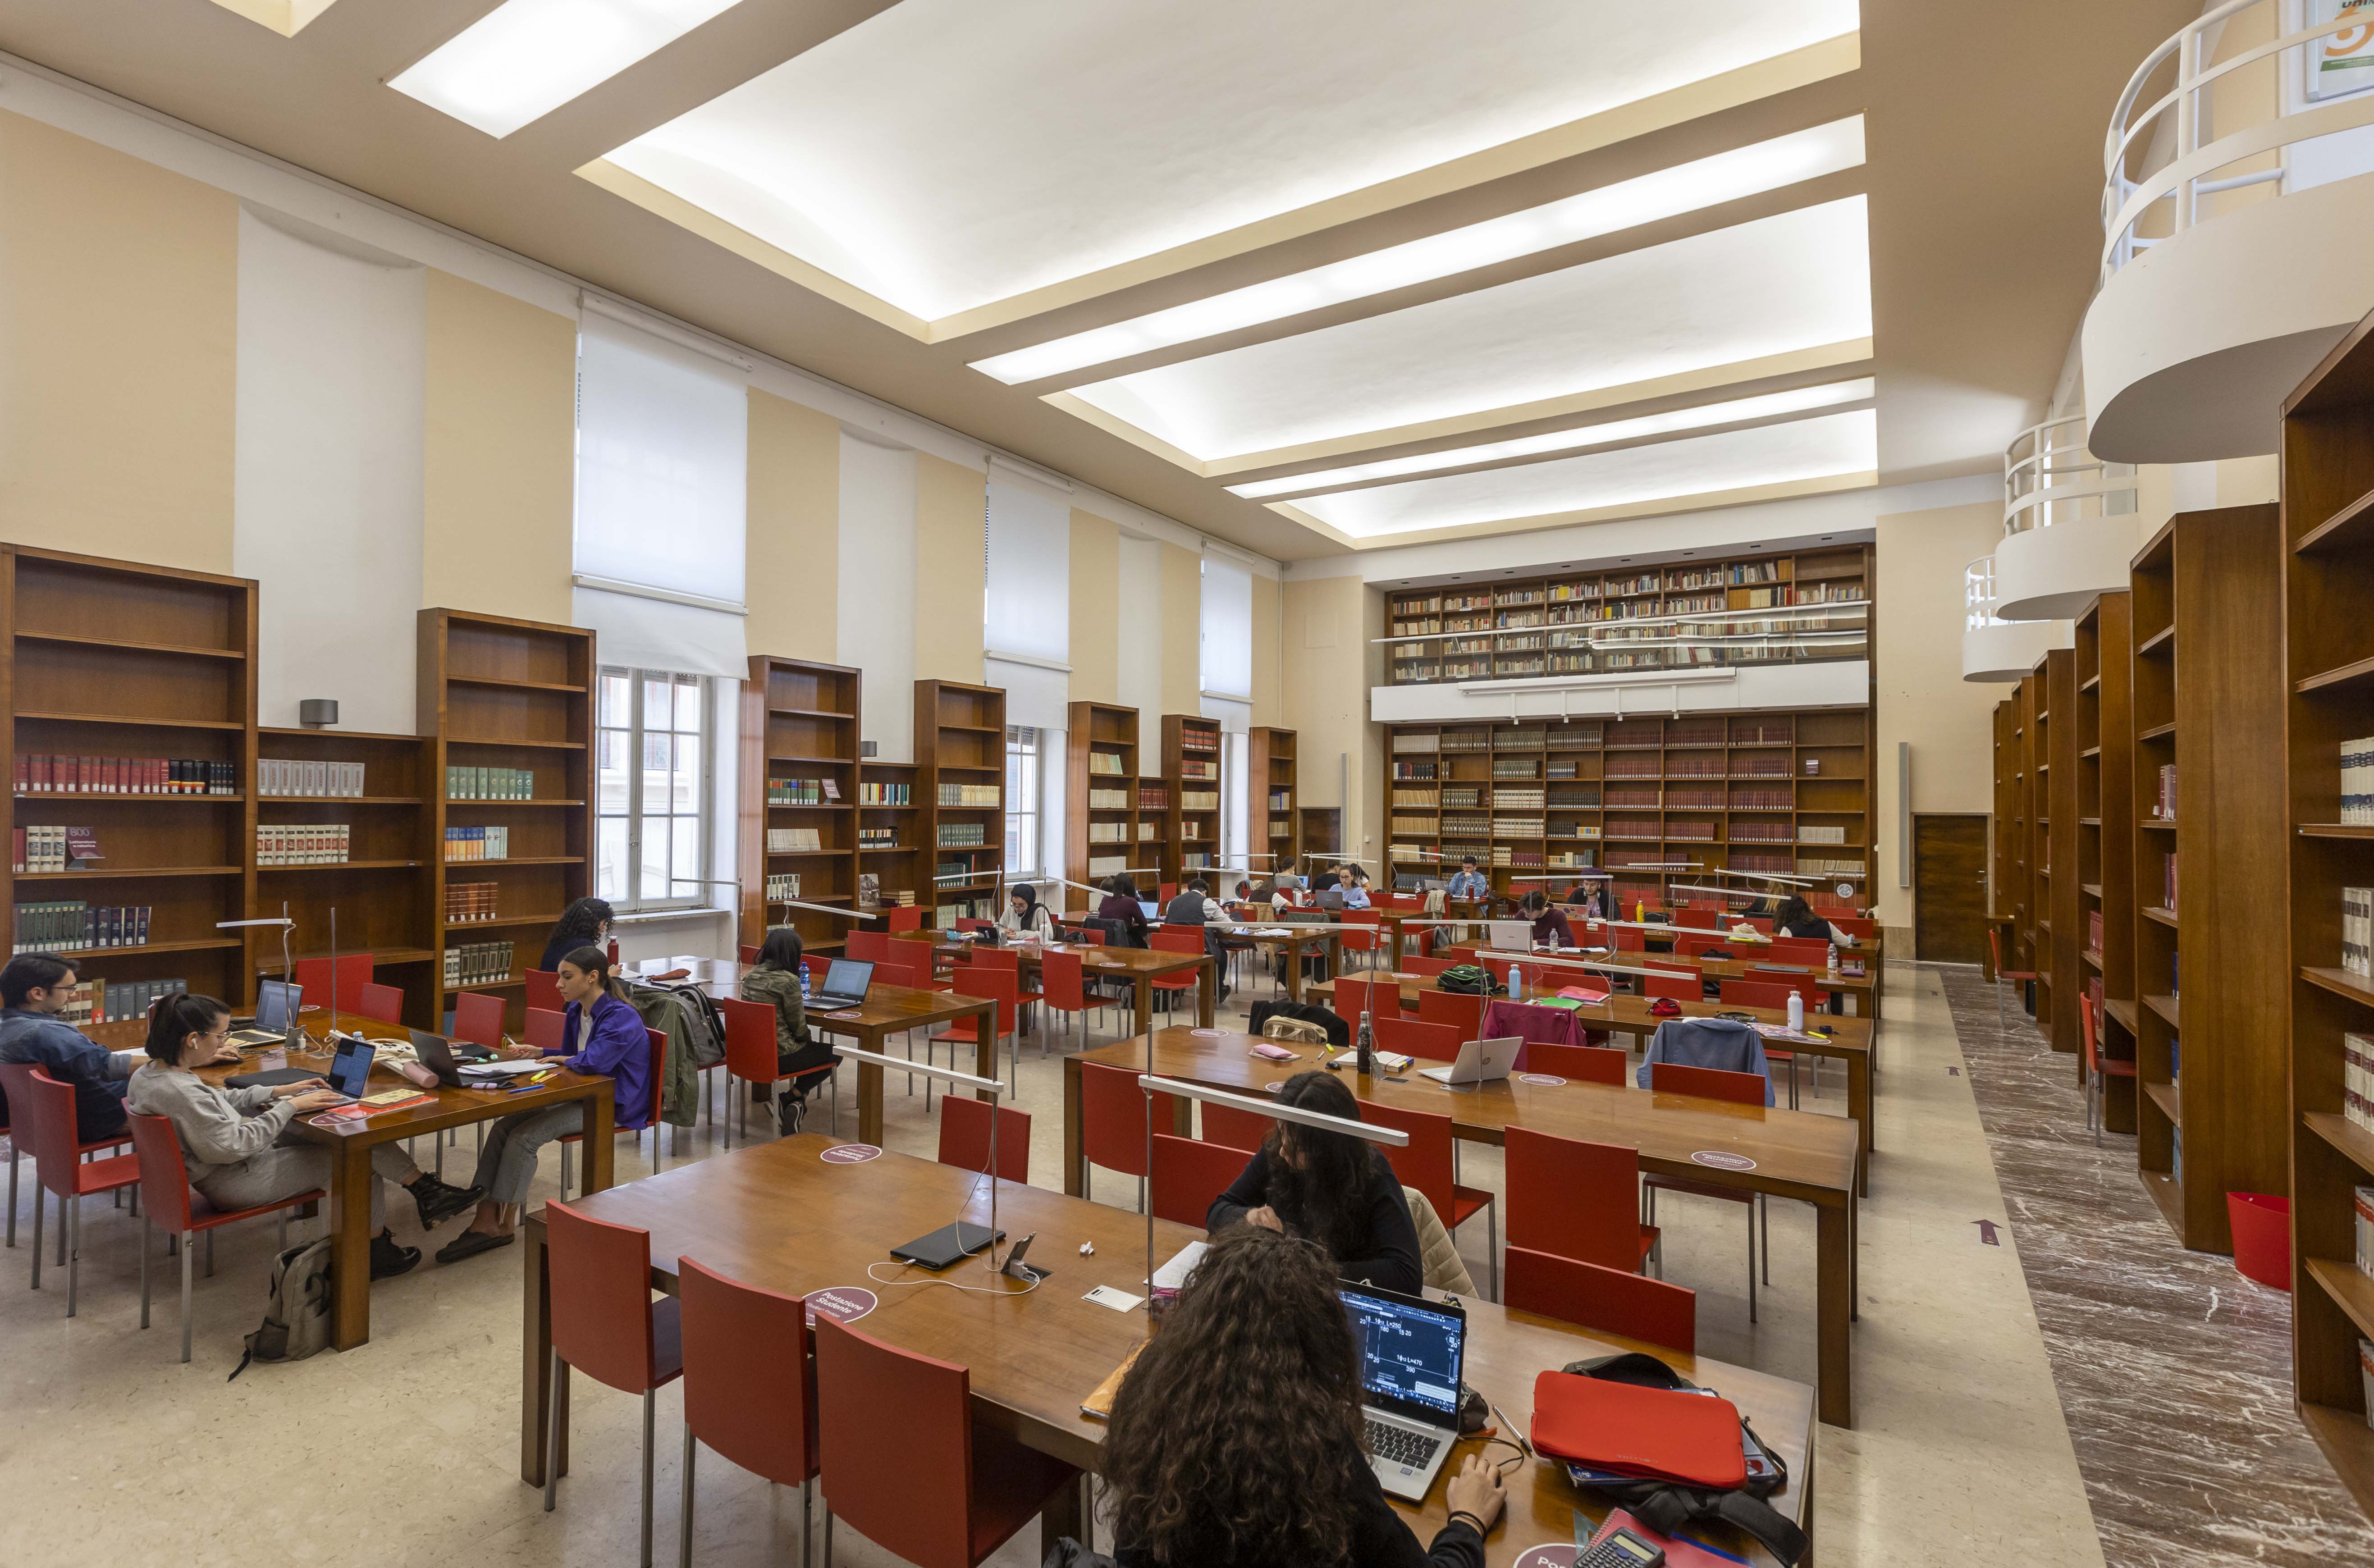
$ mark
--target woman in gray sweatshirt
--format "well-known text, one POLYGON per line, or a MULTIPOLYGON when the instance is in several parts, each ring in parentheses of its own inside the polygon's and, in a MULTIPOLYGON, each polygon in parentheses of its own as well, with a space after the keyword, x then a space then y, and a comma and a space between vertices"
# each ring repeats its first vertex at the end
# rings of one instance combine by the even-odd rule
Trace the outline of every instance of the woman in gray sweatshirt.
MULTIPOLYGON (((125 1102, 131 1113, 163 1116, 171 1123, 183 1152, 192 1186, 218 1209, 242 1209, 332 1185, 333 1158, 328 1149, 295 1139, 287 1129, 297 1117, 347 1102, 318 1080, 228 1090, 199 1077, 194 1068, 211 1062, 227 1038, 229 1009, 212 997, 176 993, 159 1002, 151 1015, 146 1047, 151 1060, 132 1075, 125 1102)), ((479 1193, 448 1186, 417 1167, 398 1144, 386 1142, 371 1151, 371 1276, 375 1279, 405 1271, 418 1262, 418 1248, 399 1246, 385 1227, 382 1178, 395 1179, 414 1195, 425 1230, 473 1205, 479 1193)))

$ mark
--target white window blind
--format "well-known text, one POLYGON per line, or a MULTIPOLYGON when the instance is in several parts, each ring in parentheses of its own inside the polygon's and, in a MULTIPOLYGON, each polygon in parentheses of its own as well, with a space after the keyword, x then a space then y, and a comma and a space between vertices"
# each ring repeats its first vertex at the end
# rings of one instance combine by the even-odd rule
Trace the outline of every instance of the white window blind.
POLYGON ((987 486, 984 618, 985 680, 1006 690, 1009 722, 1058 731, 1064 727, 1068 685, 1070 509, 1068 497, 993 467, 987 486))
POLYGON ((1245 704, 1251 701, 1252 590, 1250 570, 1238 561, 1205 549, 1202 562, 1200 647, 1200 681, 1205 693, 1245 704))

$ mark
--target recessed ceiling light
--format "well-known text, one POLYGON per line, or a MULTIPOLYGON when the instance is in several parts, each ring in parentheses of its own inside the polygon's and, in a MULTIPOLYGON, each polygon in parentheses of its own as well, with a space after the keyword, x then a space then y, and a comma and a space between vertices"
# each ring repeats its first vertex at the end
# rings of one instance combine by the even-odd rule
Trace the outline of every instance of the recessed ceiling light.
POLYGON ((389 86, 493 136, 503 137, 576 98, 724 11, 738 0, 507 0, 390 81, 389 86))

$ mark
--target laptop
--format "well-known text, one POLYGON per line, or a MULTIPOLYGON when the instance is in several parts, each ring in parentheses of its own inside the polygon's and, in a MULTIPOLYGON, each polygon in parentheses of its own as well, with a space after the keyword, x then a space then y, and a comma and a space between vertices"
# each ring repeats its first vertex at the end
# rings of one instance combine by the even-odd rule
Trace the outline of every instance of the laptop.
POLYGON ((1141 899, 1140 906, 1143 915, 1149 921, 1159 922, 1162 919, 1161 907, 1157 901, 1141 899))
POLYGON ((420 1063, 437 1075, 441 1083, 448 1087, 463 1087, 460 1068, 464 1063, 484 1061, 491 1059, 492 1053, 469 1044, 456 1045, 441 1036, 413 1029, 409 1034, 416 1056, 420 1063))
POLYGON ((1346 1281, 1339 1291, 1359 1348, 1367 1434, 1372 1467, 1385 1492, 1413 1502, 1421 1501, 1456 1441, 1466 1323, 1463 1308, 1454 1302, 1438 1303, 1346 1281))
POLYGON ((368 1080, 375 1059, 375 1048, 369 1040, 358 1036, 347 1036, 338 1038, 334 1061, 327 1077, 331 1089, 351 1100, 360 1100, 368 1092, 368 1080))
POLYGON ((1462 1044, 1459 1056, 1453 1063, 1420 1070, 1420 1075, 1451 1086, 1507 1079, 1525 1042, 1521 1036, 1465 1041, 1462 1044))
POLYGON ((283 981, 259 981, 256 1013, 250 1024, 230 1036, 232 1043, 244 1047, 285 1043, 286 1032, 290 1028, 301 1008, 302 987, 283 981))
POLYGON ((1533 928, 1529 921, 1495 920, 1487 923, 1489 942, 1494 950, 1510 952, 1528 952, 1533 944, 1533 928))
POLYGON ((837 957, 832 960, 821 984, 814 990, 807 1002, 808 1007, 822 1010, 840 1010, 857 1006, 863 1002, 868 991, 875 966, 875 962, 837 957))

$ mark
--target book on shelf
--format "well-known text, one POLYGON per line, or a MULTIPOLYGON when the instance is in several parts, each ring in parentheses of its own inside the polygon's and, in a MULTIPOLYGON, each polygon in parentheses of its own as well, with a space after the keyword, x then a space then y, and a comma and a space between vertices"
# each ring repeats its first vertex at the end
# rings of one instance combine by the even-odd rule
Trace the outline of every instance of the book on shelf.
POLYGON ((476 825, 473 826, 449 826, 445 831, 444 858, 447 863, 504 860, 508 858, 508 828, 503 826, 476 825))
POLYGON ((2342 742, 2340 747, 2341 766, 2339 824, 2353 825, 2374 825, 2374 737, 2342 742))
POLYGON ((1143 785, 1139 789, 1138 810, 1142 812, 1164 812, 1169 808, 1169 795, 1167 788, 1143 785))
POLYGON ((911 786, 907 782, 861 781, 857 784, 859 805, 900 806, 911 804, 911 786))
POLYGON ((15 758, 15 788, 18 795, 49 793, 234 796, 238 791, 234 764, 199 759, 105 756, 69 754, 18 754, 15 758))
POLYGON ((801 872, 777 872, 767 874, 764 895, 770 901, 794 900, 801 897, 801 872))
POLYGON ((789 853, 821 850, 821 830, 814 827, 769 827, 767 831, 766 843, 769 853, 789 853))
POLYGON ((512 977, 513 942, 476 942, 445 948, 442 965, 443 984, 449 989, 507 981, 512 977))
POLYGON ((987 845, 987 825, 980 823, 941 823, 938 828, 937 848, 981 848, 987 845))
POLYGON ((2173 821, 2176 814, 2177 789, 2177 766, 2172 763, 2159 766, 2157 775, 2157 794, 2154 812, 2154 820, 2173 821))
POLYGON ((2374 1342, 2361 1337, 2357 1341, 2357 1353, 2361 1382, 2361 1391, 2369 1427, 2374 1429, 2374 1342))
POLYGON ((268 796, 319 798, 359 798, 365 794, 365 764, 359 763, 263 757, 257 760, 257 778, 260 793, 268 796))
POLYGON ((1152 822, 1141 822, 1139 825, 1138 839, 1141 843, 1156 841, 1161 837, 1158 824, 1152 822))
POLYGON ((452 883, 448 882, 445 890, 445 919, 448 925, 490 921, 499 918, 498 883, 452 883))
POLYGON ((524 801, 535 798, 534 770, 511 767, 448 766, 446 797, 450 801, 524 801))
POLYGON ((351 825, 345 824, 258 824, 255 832, 255 857, 258 867, 347 863, 350 860, 351 825))
POLYGON ((896 829, 888 826, 860 826, 858 837, 860 849, 887 850, 897 848, 896 829))
POLYGON ((2086 911, 2086 951, 2098 959, 2102 955, 2104 940, 2104 917, 2099 908, 2086 911))
POLYGON ((1120 873, 1126 870, 1127 857, 1122 855, 1099 857, 1093 856, 1088 859, 1087 865, 1088 874, 1091 879, 1102 878, 1120 873))
POLYGON ((826 802, 829 803, 838 803, 841 801, 838 782, 830 778, 826 778, 821 782, 826 802))
POLYGON ((1181 793, 1181 810, 1188 812, 1216 812, 1219 808, 1219 794, 1216 791, 1183 790, 1181 793))
POLYGON ((1129 810, 1129 796, 1127 790, 1090 789, 1087 807, 1093 811, 1115 811, 1125 812, 1129 810))
POLYGON ((2178 854, 2171 852, 2164 855, 2163 867, 2163 895, 2162 907, 2171 912, 2178 910, 2178 854))
POLYGON ((55 953, 143 947, 148 945, 151 906, 92 907, 82 901, 51 901, 16 905, 12 929, 12 954, 55 953))
POLYGON ((770 805, 818 805, 826 803, 823 780, 817 778, 770 778, 767 786, 767 801, 770 805))
POLYGON ((2359 1273, 2374 1278, 2374 1188, 2357 1186, 2353 1188, 2353 1208, 2355 1251, 2354 1263, 2359 1273))
POLYGON ((68 1016, 66 1022, 76 1024, 134 1022, 145 1018, 155 1002, 166 996, 188 991, 186 979, 175 977, 141 980, 90 980, 76 987, 76 991, 88 993, 80 1004, 82 1017, 68 1016))
POLYGON ((2349 1122, 2366 1131, 2374 1132, 2374 1036, 2354 1032, 2343 1034, 2345 1077, 2344 1116, 2349 1122))
POLYGON ((1000 804, 1002 786, 993 784, 968 784, 942 782, 937 787, 937 805, 944 807, 994 808, 1000 804))
POLYGON ((876 909, 880 907, 880 890, 878 874, 862 872, 857 877, 856 907, 864 910, 876 909))
POLYGON ((2342 890, 2341 968, 2351 974, 2374 979, 2374 888, 2345 886, 2342 890))
POLYGON ((1089 772, 1094 775, 1123 776, 1122 760, 1119 753, 1091 750, 1088 755, 1089 772))

